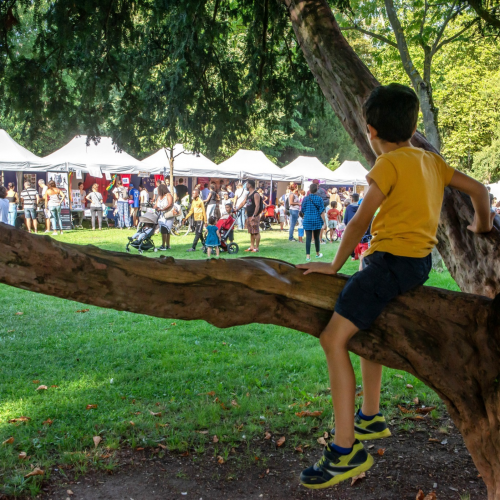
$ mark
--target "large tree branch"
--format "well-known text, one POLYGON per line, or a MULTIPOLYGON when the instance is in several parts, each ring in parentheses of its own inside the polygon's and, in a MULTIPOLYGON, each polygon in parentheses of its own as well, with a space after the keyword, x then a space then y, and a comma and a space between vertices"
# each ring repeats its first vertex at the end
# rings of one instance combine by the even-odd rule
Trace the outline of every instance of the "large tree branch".
MULTIPOLYGON (((167 318, 204 319, 221 328, 259 322, 289 327, 318 336, 330 318, 337 298, 347 279, 342 276, 306 275, 287 262, 258 258, 228 260, 176 261, 172 258, 153 259, 102 250, 96 247, 64 244, 47 237, 35 236, 0 223, 0 282, 27 290, 104 307, 167 318)), ((421 287, 393 300, 369 330, 357 333, 349 343, 349 349, 365 358, 412 373, 439 393, 445 402, 485 480, 495 484, 492 471, 499 467, 500 436, 497 431, 500 420, 498 393, 495 382, 499 378, 500 354, 500 297, 494 301, 484 297, 421 287), (481 441, 485 435, 491 436, 486 442, 481 441)))
POLYGON ((467 31, 475 24, 479 21, 478 17, 465 25, 463 29, 458 32, 454 35, 441 41, 442 42, 438 44, 434 50, 433 46, 433 54, 440 50, 443 46, 454 41, 467 31))
POLYGON ((490 10, 483 8, 482 4, 482 0, 467 0, 467 2, 485 22, 497 28, 500 28, 500 18, 496 17, 499 12, 499 6, 490 10))
POLYGON ((341 31, 355 30, 366 35, 378 40, 393 47, 397 49, 398 48, 397 44, 388 38, 382 35, 364 29, 358 26, 351 26, 347 27, 340 27, 341 31))
POLYGON ((422 80, 422 77, 413 63, 410 54, 404 31, 399 20, 393 0, 384 0, 387 13, 390 22, 397 42, 397 45, 405 71, 413 84, 416 89, 422 80))

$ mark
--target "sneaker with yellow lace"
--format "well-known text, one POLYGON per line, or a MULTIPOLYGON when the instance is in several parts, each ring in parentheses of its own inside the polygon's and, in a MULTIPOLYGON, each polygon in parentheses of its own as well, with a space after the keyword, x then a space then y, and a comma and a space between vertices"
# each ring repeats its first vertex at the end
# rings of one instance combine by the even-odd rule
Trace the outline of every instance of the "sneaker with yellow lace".
POLYGON ((364 448, 357 438, 351 450, 340 448, 333 444, 329 444, 324 448, 323 455, 319 461, 314 465, 303 471, 300 476, 300 481, 303 486, 312 489, 320 489, 329 487, 356 476, 365 471, 369 470, 372 466, 374 462, 373 458, 364 448))

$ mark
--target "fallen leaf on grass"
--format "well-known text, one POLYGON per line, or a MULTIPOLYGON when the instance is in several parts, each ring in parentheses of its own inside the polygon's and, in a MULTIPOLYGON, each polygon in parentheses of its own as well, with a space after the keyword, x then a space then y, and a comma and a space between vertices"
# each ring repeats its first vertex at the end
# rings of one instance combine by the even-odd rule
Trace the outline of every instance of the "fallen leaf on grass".
POLYGON ((285 436, 280 437, 276 443, 277 446, 280 447, 284 444, 286 440, 285 436))
POLYGON ((67 494, 69 495, 73 495, 74 494, 72 490, 67 490, 67 494))
POLYGON ((174 322, 170 324, 173 326, 176 326, 176 323, 174 322))
POLYGON ((197 394, 201 396, 202 395, 207 395, 211 397, 215 396, 216 392, 215 394, 215 391, 209 391, 211 392, 197 394))
POLYGON ((237 402, 237 401, 233 399, 231 402, 231 405, 235 407, 239 407, 240 406, 237 402))
POLYGON ((48 426, 52 425, 54 421, 52 419, 48 418, 47 420, 43 422, 43 425, 48 425, 48 426))
POLYGON ((352 486, 357 482, 362 479, 366 477, 366 476, 365 472, 361 472, 360 474, 352 478, 351 482, 351 486, 352 486))
POLYGON ((27 456, 26 452, 20 452, 18 456, 19 459, 22 460, 26 459, 27 457, 27 456))
POLYGON ((185 457, 189 456, 189 451, 186 451, 184 452, 179 456, 185 457))
POLYGON ((36 467, 29 473, 24 476, 26 478, 39 475, 44 475, 44 471, 37 467, 36 467))
POLYGON ((213 439, 213 443, 215 443, 219 442, 219 439, 216 434, 215 436, 214 434, 213 439))
POLYGON ((403 376, 399 374, 394 374, 394 378, 395 377, 402 379, 403 379, 403 376))
POLYGON ((32 380, 33 385, 34 384, 36 384, 40 383, 40 380, 32 380))
POLYGON ((167 448, 167 446, 160 443, 158 443, 158 447, 162 448, 160 449, 166 450, 167 448))
POLYGON ((420 398, 416 397, 413 399, 413 403, 417 405, 419 404, 419 399, 420 398))
POLYGON ((83 309, 75 311, 77 313, 84 313, 89 312, 89 311, 88 307, 87 309, 83 309))
POLYGON ((88 404, 86 407, 87 410, 96 409, 97 409, 97 404, 88 404))
POLYGON ((20 417, 19 417, 9 420, 8 423, 24 422, 32 420, 28 417, 22 416, 20 417))
POLYGON ((130 412, 134 415, 139 415, 143 413, 139 411, 138 411, 136 412, 130 412))
POLYGON ((206 435, 204 434, 208 434, 208 431, 206 430, 202 431, 194 431, 197 433, 206 435))
POLYGON ((379 456, 383 456, 385 452, 385 449, 381 448, 377 450, 377 453, 379 456))
POLYGON ((52 385, 49 387, 54 388, 58 388, 58 385, 52 385))
POLYGON ((416 411, 416 413, 426 415, 436 409, 436 406, 432 406, 434 407, 430 407, 418 408, 416 411))
POLYGON ((15 330, 8 330, 7 333, 11 333, 15 332, 15 330))
POLYGON ((9 438, 2 443, 4 445, 9 444, 13 444, 15 440, 14 437, 11 437, 9 438))
POLYGON ((129 424, 133 426, 135 426, 135 423, 133 421, 129 421, 129 424))
POLYGON ((155 412, 149 411, 149 413, 153 416, 157 417, 161 417, 162 415, 162 413, 160 412, 155 412))
POLYGON ((248 391, 246 394, 246 397, 250 397, 250 393, 248 391))
POLYGON ((413 385, 409 384, 407 384, 406 387, 408 389, 413 389, 414 388, 413 385))
POLYGON ((102 440, 103 439, 99 436, 93 436, 93 440, 95 447, 96 448, 97 448, 99 444, 102 440))
POLYGON ((437 497, 435 493, 433 492, 430 493, 424 497, 424 500, 437 500, 437 497))
POLYGON ((46 385, 39 385, 41 386, 37 387, 36 391, 45 390, 49 389, 48 388, 46 385))
POLYGON ((217 460, 219 464, 224 464, 225 462, 225 461, 223 457, 219 455, 218 457, 217 455, 217 460))
POLYGON ((266 431, 265 435, 265 439, 268 440, 272 437, 272 434, 270 432, 266 431))
POLYGON ((136 451, 142 451, 146 448, 142 447, 138 447, 137 446, 136 451))
POLYGON ((414 500, 424 500, 424 494, 422 490, 419 490, 416 496, 416 499, 414 500))
POLYGON ((295 413, 295 415, 301 418, 306 417, 318 417, 322 415, 323 411, 311 411, 305 410, 307 411, 303 411, 295 413))
POLYGON ((15 315, 20 316, 24 314, 23 312, 16 312, 15 315))
POLYGON ((414 413, 414 411, 412 410, 407 409, 400 405, 398 405, 398 407, 402 413, 407 414, 414 413))
POLYGON ((321 437, 317 439, 317 442, 322 445, 325 446, 327 445, 327 443, 324 437, 321 437))
POLYGON ((429 438, 428 442, 439 443, 440 443, 440 440, 438 439, 433 438, 429 438))
POLYGON ((356 393, 356 397, 360 397, 363 396, 364 392, 363 391, 359 391, 361 392, 356 393))
POLYGON ((296 451, 300 453, 303 453, 303 449, 300 445, 294 448, 295 450, 296 451))

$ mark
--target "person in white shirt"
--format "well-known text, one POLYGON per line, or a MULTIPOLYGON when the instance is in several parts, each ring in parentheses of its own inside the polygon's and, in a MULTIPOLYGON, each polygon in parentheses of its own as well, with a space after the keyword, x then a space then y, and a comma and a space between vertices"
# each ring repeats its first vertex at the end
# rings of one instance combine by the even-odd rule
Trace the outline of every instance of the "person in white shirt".
MULTIPOLYGON (((234 202, 233 206, 237 209, 243 206, 249 194, 248 190, 244 189, 243 184, 240 182, 238 182, 236 191, 235 191, 233 200, 234 202)), ((242 230, 245 228, 246 214, 245 210, 242 207, 236 219, 238 229, 242 230)))
POLYGON ((139 188, 140 192, 140 209, 143 214, 147 211, 147 205, 149 201, 149 194, 146 188, 141 185, 139 188))
POLYGON ((284 231, 284 227, 286 220, 286 213, 284 205, 284 202, 280 200, 279 202, 279 206, 278 210, 280 227, 280 231, 282 232, 284 231))

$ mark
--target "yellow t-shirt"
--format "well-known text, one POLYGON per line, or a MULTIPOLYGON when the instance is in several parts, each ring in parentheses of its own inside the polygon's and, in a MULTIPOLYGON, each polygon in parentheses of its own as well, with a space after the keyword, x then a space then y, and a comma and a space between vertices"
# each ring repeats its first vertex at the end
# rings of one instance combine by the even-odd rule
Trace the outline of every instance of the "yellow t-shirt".
POLYGON ((455 171, 438 155, 418 148, 404 147, 378 157, 373 168, 367 175, 367 181, 373 180, 386 197, 381 206, 373 222, 371 231, 373 236, 370 248, 365 252, 364 257, 376 251, 387 252, 395 255, 420 258, 429 255, 437 242, 436 235, 445 186, 449 184, 455 171))

